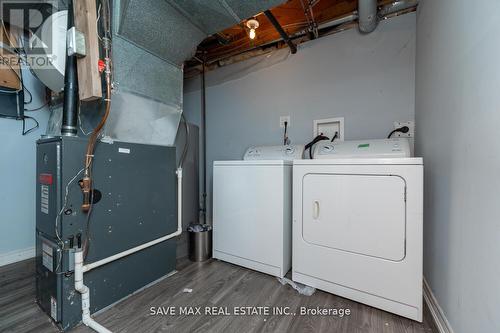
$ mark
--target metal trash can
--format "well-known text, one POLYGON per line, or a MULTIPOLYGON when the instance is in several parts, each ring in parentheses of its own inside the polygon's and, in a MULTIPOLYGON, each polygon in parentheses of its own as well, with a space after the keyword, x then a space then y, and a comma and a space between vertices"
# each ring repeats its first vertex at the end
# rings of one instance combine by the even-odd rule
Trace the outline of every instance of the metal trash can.
POLYGON ((198 262, 204 261, 212 257, 212 227, 209 225, 194 224, 189 226, 187 230, 189 235, 189 258, 191 261, 198 262))

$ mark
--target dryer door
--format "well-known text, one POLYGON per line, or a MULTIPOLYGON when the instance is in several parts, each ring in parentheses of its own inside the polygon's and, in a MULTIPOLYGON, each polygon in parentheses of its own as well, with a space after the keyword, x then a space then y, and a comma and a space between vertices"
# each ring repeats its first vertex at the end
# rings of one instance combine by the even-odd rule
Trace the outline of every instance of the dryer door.
POLYGON ((395 261, 402 261, 405 256, 405 240, 406 218, 405 180, 401 176, 391 175, 329 174, 307 174, 303 179, 303 224, 302 237, 308 243, 341 251, 395 261))

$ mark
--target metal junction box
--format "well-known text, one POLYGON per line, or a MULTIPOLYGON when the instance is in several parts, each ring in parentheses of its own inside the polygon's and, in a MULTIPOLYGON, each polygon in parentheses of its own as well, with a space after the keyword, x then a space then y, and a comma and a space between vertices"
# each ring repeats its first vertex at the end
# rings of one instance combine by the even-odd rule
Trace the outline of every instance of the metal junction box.
MULTIPOLYGON (((73 259, 73 250, 79 239, 89 245, 85 263, 91 263, 176 231, 177 225, 176 153, 174 147, 169 147, 118 142, 109 143, 99 142, 96 147, 92 173, 94 193, 90 215, 80 212, 83 198, 79 183, 83 176, 84 156, 87 142, 86 138, 70 137, 40 139, 37 144, 36 241, 36 271, 37 303, 64 330, 72 328, 81 321, 81 303, 80 294, 74 290, 73 259)), ((176 239, 172 239, 92 270, 84 275, 84 282, 90 289, 90 302, 92 313, 114 303, 175 270, 176 248, 176 239)))

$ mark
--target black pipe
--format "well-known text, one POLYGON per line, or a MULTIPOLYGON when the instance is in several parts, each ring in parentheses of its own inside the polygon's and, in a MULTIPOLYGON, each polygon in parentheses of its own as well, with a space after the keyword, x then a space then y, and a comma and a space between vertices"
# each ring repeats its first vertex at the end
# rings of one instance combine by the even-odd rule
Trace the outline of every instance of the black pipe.
MULTIPOLYGON (((61 134, 67 136, 77 136, 77 122, 78 98, 78 85, 76 55, 69 56, 66 49, 66 61, 64 83, 63 117, 62 118, 61 134)), ((74 26, 73 0, 70 0, 68 6, 68 22, 67 24, 68 30, 74 26)))
POLYGON ((267 10, 265 11, 264 12, 265 16, 267 17, 281 37, 287 44, 290 49, 292 54, 294 54, 297 52, 297 48, 295 44, 292 42, 290 38, 279 23, 273 14, 268 10, 267 10))
POLYGON ((207 224, 207 172, 206 143, 207 136, 206 135, 206 92, 205 71, 206 73, 205 59, 206 55, 204 55, 202 65, 202 92, 201 111, 202 133, 203 137, 202 141, 203 149, 203 195, 202 193, 203 203, 202 211, 203 217, 203 223, 207 224))

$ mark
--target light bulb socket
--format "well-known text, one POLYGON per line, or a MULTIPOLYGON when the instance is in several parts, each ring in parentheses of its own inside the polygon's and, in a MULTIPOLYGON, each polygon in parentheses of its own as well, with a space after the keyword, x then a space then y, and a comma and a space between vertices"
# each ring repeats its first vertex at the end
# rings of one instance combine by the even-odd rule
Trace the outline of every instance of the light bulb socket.
POLYGON ((250 29, 249 34, 250 39, 255 39, 256 35, 256 30, 259 26, 259 22, 255 19, 249 19, 246 23, 247 28, 250 29))

